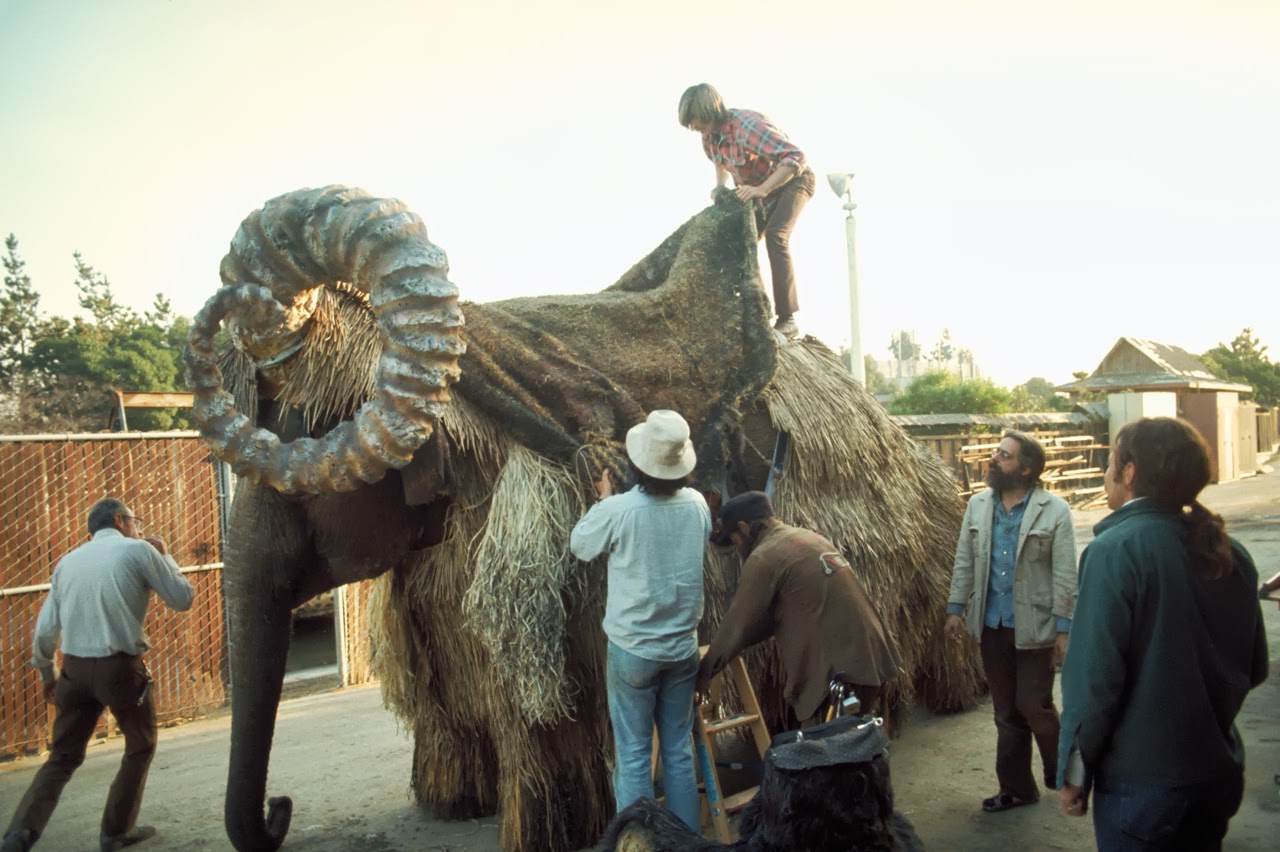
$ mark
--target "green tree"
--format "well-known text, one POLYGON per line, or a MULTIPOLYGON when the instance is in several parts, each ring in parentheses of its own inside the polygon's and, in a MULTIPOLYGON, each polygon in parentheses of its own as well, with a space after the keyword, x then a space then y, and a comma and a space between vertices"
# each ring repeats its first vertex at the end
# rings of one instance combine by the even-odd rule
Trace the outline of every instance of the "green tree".
POLYGON ((34 335, 39 322, 39 296, 25 270, 25 263, 18 254, 18 241, 15 235, 9 234, 5 241, 6 253, 3 261, 5 270, 4 287, 0 294, 0 387, 0 431, 7 432, 17 431, 11 425, 29 418, 37 398, 36 389, 25 370, 25 362, 34 340, 34 335))
POLYGON ((1011 393, 987 379, 962 380, 952 373, 942 370, 932 370, 916 378, 908 388, 900 393, 890 402, 889 409, 892 414, 947 414, 958 413, 981 414, 998 414, 1010 411, 1011 393))
MULTIPOLYGON (((183 389, 182 350, 190 321, 174 315, 169 301, 158 294, 151 310, 142 316, 117 301, 108 279, 75 253, 76 285, 80 293, 79 304, 90 316, 68 320, 59 316, 35 324, 29 348, 19 362, 23 378, 31 393, 28 407, 8 413, 16 422, 5 424, 8 431, 98 431, 108 424, 113 389, 159 391, 183 389)), ((130 412, 129 424, 132 429, 151 430, 185 427, 186 419, 176 410, 157 409, 130 412)))
POLYGON ((1224 380, 1251 385, 1253 389, 1252 397, 1255 402, 1266 407, 1272 407, 1280 403, 1280 364, 1272 363, 1266 354, 1268 347, 1262 344, 1250 328, 1246 328, 1234 338, 1229 346, 1221 344, 1204 353, 1202 359, 1213 374, 1224 380))
POLYGON ((1071 407, 1071 402, 1054 391, 1054 385, 1045 378, 1035 377, 1011 390, 1011 410, 1019 412, 1037 412, 1068 411, 1071 407))
POLYGON ((38 321, 39 296, 25 271, 25 262, 18 256, 18 241, 12 232, 5 240, 6 253, 3 262, 5 270, 4 289, 0 296, 0 378, 11 383, 23 359, 29 350, 38 321))
POLYGON ((89 312, 98 328, 113 331, 119 331, 131 326, 136 326, 140 321, 135 312, 118 304, 115 299, 108 279, 85 262, 79 252, 74 252, 73 256, 77 274, 76 286, 80 293, 78 301, 81 307, 89 312))

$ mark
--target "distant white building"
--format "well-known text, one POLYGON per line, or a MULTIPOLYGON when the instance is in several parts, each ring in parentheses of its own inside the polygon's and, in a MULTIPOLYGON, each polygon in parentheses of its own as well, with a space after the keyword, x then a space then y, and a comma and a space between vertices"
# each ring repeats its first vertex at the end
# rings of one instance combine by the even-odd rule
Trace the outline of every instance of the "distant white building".
POLYGON ((915 332, 904 331, 896 332, 890 349, 902 356, 886 360, 875 360, 876 369, 899 391, 907 388, 920 376, 928 372, 945 371, 965 381, 982 378, 981 371, 977 368, 971 353, 966 350, 958 350, 951 345, 949 332, 944 330, 942 338, 931 353, 926 354, 915 341, 915 332))

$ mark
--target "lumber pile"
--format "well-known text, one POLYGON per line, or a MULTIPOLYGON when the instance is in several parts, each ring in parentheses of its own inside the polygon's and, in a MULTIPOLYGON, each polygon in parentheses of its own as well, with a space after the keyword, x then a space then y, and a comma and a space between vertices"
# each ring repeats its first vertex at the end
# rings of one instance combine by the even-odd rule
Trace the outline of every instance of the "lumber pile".
MULTIPOLYGON (((1051 433, 1038 433, 1034 435, 1043 445, 1046 455, 1046 466, 1041 478, 1045 488, 1063 498, 1075 508, 1091 507, 1104 498, 1103 483, 1108 447, 1089 435, 1056 436, 1051 433)), ((991 454, 999 444, 1000 436, 993 434, 989 442, 961 446, 959 458, 967 474, 964 479, 969 488, 964 493, 971 495, 987 488, 984 479, 991 454)))

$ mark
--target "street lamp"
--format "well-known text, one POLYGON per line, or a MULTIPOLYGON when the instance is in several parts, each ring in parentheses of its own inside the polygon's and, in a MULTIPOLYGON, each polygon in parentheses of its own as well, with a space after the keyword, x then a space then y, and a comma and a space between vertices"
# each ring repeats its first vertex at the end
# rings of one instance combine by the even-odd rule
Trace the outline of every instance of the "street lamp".
POLYGON ((850 318, 850 349, 851 373, 854 379, 865 386, 865 367, 861 345, 860 313, 856 259, 855 221, 853 212, 857 205, 852 201, 850 184, 854 173, 828 173, 827 180, 834 193, 844 199, 843 209, 847 212, 846 221, 846 234, 848 262, 850 318))

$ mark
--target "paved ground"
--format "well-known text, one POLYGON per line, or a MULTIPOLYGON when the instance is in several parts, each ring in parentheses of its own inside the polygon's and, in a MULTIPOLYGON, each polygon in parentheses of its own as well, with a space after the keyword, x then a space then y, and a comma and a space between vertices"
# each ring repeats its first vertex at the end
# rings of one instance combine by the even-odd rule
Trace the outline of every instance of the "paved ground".
MULTIPOLYGON (((284 848, 343 852, 397 850, 497 850, 497 823, 492 819, 459 823, 436 822, 412 803, 409 788, 411 745, 382 705, 375 687, 312 695, 284 702, 279 714, 269 791, 295 797, 294 824, 284 848)), ((1047 798, 1036 805, 996 815, 982 814, 979 799, 995 792, 993 765, 994 730, 988 704, 968 713, 940 717, 919 712, 893 747, 892 763, 899 808, 912 819, 928 848, 956 852, 982 852, 1003 847, 1012 850, 1093 850, 1090 820, 1065 818, 1047 798)), ((227 849, 221 814, 226 773, 229 718, 224 715, 162 731, 141 820, 158 826, 161 832, 149 849, 227 849)), ((1280 676, 1274 676, 1250 695, 1239 720, 1248 753, 1246 798, 1224 846, 1235 851, 1273 848, 1280 831, 1280 790, 1271 779, 1280 769, 1280 676)), ((1226 515, 1232 532, 1250 547, 1265 577, 1280 570, 1280 472, 1208 488, 1204 502, 1226 515)), ((119 741, 92 746, 87 761, 70 784, 39 849, 94 850, 100 809, 120 756, 119 741)), ((0 817, 6 820, 41 761, 31 759, 0 765, 0 817)), ((1264 607, 1272 653, 1272 672, 1280 668, 1280 611, 1270 603, 1264 607)), ((1077 532, 1081 543, 1090 539, 1089 527, 1107 513, 1103 510, 1077 514, 1077 532)))

